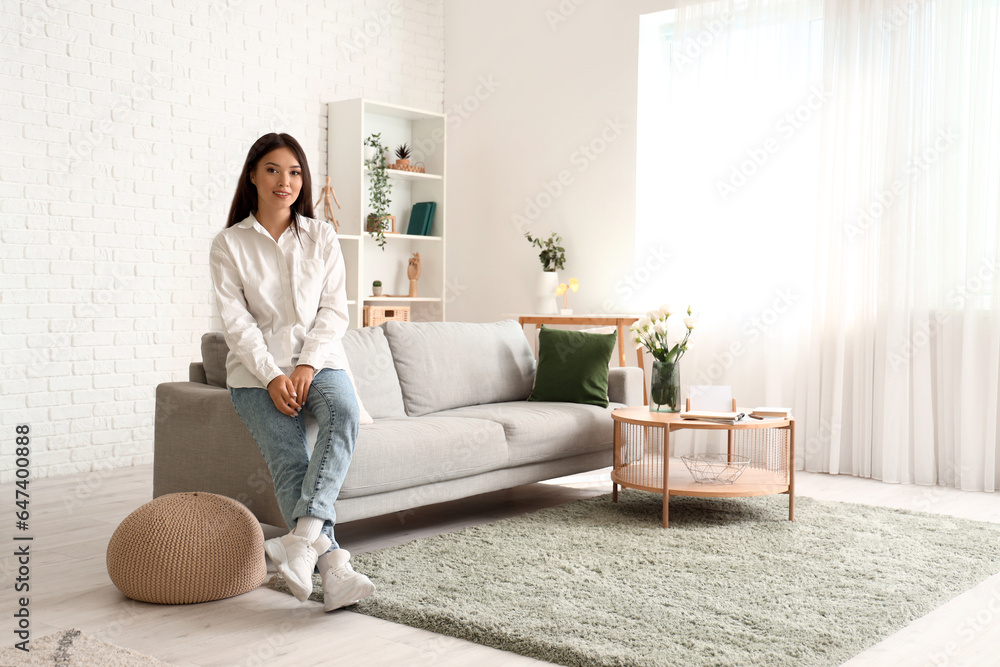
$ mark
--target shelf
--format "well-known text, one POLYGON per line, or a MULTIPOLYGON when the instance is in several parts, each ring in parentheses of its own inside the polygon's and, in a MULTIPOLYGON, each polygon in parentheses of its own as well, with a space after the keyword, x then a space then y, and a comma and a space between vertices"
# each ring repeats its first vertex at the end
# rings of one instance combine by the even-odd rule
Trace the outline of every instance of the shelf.
POLYGON ((435 302, 441 302, 442 298, 430 297, 408 297, 382 296, 378 297, 372 296, 364 298, 364 303, 368 304, 388 301, 399 302, 422 302, 426 303, 435 302))
POLYGON ((423 180, 441 180, 442 176, 436 174, 413 172, 387 168, 386 172, 389 178, 400 180, 420 181, 423 180))
POLYGON ((446 303, 443 297, 369 296, 373 280, 382 280, 387 292, 408 293, 408 264, 413 254, 419 251, 422 261, 421 293, 443 295, 447 292, 445 277, 446 257, 446 142, 447 118, 445 114, 354 98, 328 104, 328 129, 327 174, 337 189, 341 206, 336 212, 345 234, 339 236, 344 257, 351 326, 362 327, 364 305, 404 306, 412 304, 414 321, 444 321, 446 303), (371 172, 363 162, 368 151, 364 140, 373 133, 379 133, 383 144, 390 151, 405 143, 415 151, 410 159, 426 169, 425 173, 387 168, 386 174, 392 189, 387 213, 396 217, 398 231, 408 231, 410 214, 415 203, 436 202, 435 218, 432 222, 432 236, 386 233, 382 247, 365 229, 370 203, 371 172))
POLYGON ((407 240, 430 241, 440 241, 443 239, 439 236, 414 235, 395 233, 385 233, 384 236, 387 240, 407 240))

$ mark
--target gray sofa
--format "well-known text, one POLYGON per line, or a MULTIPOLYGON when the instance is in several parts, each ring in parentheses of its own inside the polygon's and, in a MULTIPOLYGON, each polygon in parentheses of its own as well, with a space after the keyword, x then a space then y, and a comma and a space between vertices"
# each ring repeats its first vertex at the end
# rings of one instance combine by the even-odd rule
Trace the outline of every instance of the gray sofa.
MULTIPOLYGON (((456 323, 390 323, 349 331, 342 341, 362 404, 375 423, 361 426, 353 460, 335 508, 340 523, 610 466, 612 459, 613 428, 610 411, 618 406, 642 404, 642 371, 636 368, 612 368, 609 375, 609 408, 573 403, 529 402, 536 364, 521 327, 513 321, 484 324, 456 323)), ((232 406, 225 385, 225 360, 228 349, 221 333, 211 333, 202 337, 203 362, 190 365, 190 382, 161 383, 156 390, 154 449, 154 497, 173 492, 206 491, 231 497, 245 504, 262 523, 284 527, 268 470, 252 438, 232 406)))

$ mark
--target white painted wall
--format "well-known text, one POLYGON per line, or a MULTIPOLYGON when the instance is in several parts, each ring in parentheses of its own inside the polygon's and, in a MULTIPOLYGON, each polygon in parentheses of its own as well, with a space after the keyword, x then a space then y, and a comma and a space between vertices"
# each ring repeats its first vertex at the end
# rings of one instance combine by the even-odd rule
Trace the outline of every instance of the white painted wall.
POLYGON ((639 14, 673 7, 671 1, 615 2, 608 0, 445 0, 445 109, 449 113, 448 274, 451 291, 447 312, 450 320, 487 321, 534 310, 533 290, 541 264, 517 223, 527 221, 532 234, 547 237, 553 230, 563 236, 567 259, 562 278, 578 277, 582 287, 569 301, 576 313, 620 312, 639 307, 629 283, 638 268, 651 259, 647 251, 637 257, 634 249, 636 112, 639 14))
POLYGON ((12 480, 14 425, 29 424, 32 438, 31 475, 39 477, 151 462, 155 386, 160 382, 186 380, 188 362, 200 358, 200 335, 219 327, 207 269, 210 239, 223 227, 236 178, 251 142, 267 131, 286 131, 297 137, 307 152, 318 193, 326 172, 326 101, 357 97, 441 111, 444 85, 444 24, 442 0, 327 0, 323 2, 160 0, 30 0, 5 0, 0 7, 0 261, 0 362, 1 481, 12 480))

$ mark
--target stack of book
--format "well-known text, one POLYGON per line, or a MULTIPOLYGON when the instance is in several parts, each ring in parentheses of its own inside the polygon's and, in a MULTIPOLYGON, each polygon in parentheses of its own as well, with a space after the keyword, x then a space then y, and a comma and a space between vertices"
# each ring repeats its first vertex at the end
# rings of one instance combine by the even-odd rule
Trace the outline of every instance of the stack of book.
POLYGON ((773 418, 788 419, 791 415, 791 408, 775 407, 757 407, 748 416, 758 419, 773 418))
POLYGON ((745 413, 739 412, 703 411, 687 411, 680 414, 681 419, 703 421, 722 424, 735 424, 745 417, 745 413))
POLYGON ((413 205, 407 230, 407 235, 418 235, 427 236, 431 234, 436 205, 436 202, 420 202, 413 205))

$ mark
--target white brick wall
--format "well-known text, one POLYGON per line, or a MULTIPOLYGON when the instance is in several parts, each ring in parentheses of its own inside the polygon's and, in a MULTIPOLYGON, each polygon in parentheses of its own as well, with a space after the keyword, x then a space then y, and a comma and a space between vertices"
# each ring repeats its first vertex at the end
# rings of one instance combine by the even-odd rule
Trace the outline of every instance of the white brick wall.
POLYGON ((0 482, 13 480, 15 424, 32 427, 32 477, 99 470, 151 462, 155 386, 160 382, 186 380, 188 362, 200 358, 200 334, 219 327, 207 266, 209 242, 223 227, 237 174, 253 139, 272 130, 295 135, 308 153, 317 196, 326 172, 326 102, 356 97, 442 111, 444 90, 443 0, 341 0, 277 2, 273 0, 5 0, 0 7, 0 201, 0 482))

